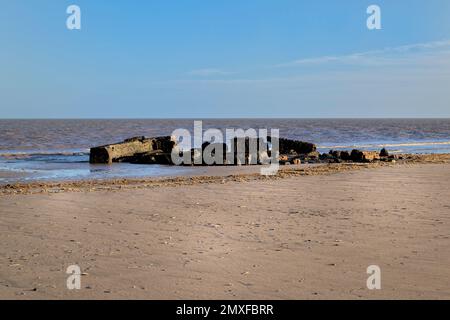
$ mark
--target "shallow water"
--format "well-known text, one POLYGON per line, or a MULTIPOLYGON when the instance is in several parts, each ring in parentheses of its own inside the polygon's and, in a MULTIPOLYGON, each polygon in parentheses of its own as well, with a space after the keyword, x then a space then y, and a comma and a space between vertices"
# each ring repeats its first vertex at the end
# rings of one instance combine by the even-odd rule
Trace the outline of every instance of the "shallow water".
MULTIPOLYGON (((192 172, 193 168, 151 165, 114 164, 110 166, 104 165, 89 165, 88 160, 89 147, 116 142, 135 136, 150 136, 170 135, 174 129, 183 128, 193 131, 193 120, 185 119, 179 120, 119 119, 117 120, 0 120, 0 184, 21 181, 52 180, 130 177, 149 177, 186 175, 192 172)), ((203 129, 216 128, 223 130, 227 128, 268 128, 276 128, 280 130, 280 136, 316 143, 320 152, 326 152, 330 149, 353 149, 378 150, 385 146, 393 153, 450 153, 450 119, 216 119, 203 121, 203 129)))

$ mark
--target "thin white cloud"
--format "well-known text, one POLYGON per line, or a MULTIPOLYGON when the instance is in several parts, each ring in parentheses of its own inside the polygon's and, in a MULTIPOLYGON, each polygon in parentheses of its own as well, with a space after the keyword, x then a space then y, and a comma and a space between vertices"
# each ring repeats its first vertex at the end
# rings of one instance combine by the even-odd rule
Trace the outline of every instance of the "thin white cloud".
POLYGON ((318 65, 330 63, 353 64, 357 64, 374 65, 385 64, 403 59, 407 54, 428 53, 446 49, 450 49, 450 40, 444 40, 442 41, 436 41, 425 43, 420 43, 393 47, 389 47, 379 50, 375 50, 357 53, 353 53, 345 55, 333 56, 324 56, 300 59, 286 63, 276 65, 275 67, 305 66, 310 65, 318 65))
POLYGON ((212 68, 204 68, 206 69, 201 69, 193 70, 188 73, 189 75, 205 77, 214 76, 221 76, 233 74, 233 72, 225 71, 220 69, 212 68))
POLYGON ((251 117, 256 115, 271 117, 396 117, 449 117, 448 102, 450 98, 449 84, 450 80, 450 50, 442 44, 430 44, 398 47, 384 50, 391 54, 378 55, 378 59, 395 56, 394 51, 407 52, 406 56, 401 53, 394 63, 375 68, 328 68, 328 64, 317 73, 315 67, 313 72, 294 72, 286 67, 250 77, 240 72, 241 77, 226 77, 191 79, 181 79, 169 81, 148 83, 150 88, 168 94, 162 98, 169 104, 214 105, 223 117, 232 116, 251 117), (409 54, 417 48, 440 48, 436 50, 429 50, 415 54, 409 54))

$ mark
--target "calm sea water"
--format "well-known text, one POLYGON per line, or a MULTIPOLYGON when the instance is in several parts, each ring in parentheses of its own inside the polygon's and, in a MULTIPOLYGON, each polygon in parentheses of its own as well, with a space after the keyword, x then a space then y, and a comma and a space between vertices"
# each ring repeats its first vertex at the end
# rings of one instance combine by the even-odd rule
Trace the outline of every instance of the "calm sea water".
MULTIPOLYGON (((177 167, 122 164, 114 164, 110 166, 88 164, 89 147, 116 142, 134 136, 150 136, 170 135, 174 129, 183 128, 193 131, 193 120, 154 120, 146 119, 134 120, 0 120, 0 184, 20 181, 125 177, 162 176, 188 174, 194 169, 177 167)), ((276 128, 280 129, 280 136, 316 143, 322 153, 331 149, 349 149, 356 148, 368 150, 378 150, 386 146, 391 152, 402 153, 450 153, 450 119, 221 119, 203 121, 203 129, 214 128, 222 129, 229 128, 276 128)))

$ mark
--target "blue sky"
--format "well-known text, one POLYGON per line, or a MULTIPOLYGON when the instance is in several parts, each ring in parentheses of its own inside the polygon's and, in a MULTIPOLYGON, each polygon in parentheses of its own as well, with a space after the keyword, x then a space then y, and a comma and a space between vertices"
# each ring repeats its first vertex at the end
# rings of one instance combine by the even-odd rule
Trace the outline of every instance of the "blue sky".
POLYGON ((2 2, 0 10, 0 118, 138 118, 305 117, 450 117, 450 0, 399 0, 395 1, 335 0, 302 1, 296 0, 216 0, 167 1, 43 0, 38 1, 12 0, 2 2), (66 8, 73 3, 81 7, 83 29, 70 31, 66 27, 66 8), (373 3, 381 7, 382 30, 368 30, 366 26, 366 8, 373 3))

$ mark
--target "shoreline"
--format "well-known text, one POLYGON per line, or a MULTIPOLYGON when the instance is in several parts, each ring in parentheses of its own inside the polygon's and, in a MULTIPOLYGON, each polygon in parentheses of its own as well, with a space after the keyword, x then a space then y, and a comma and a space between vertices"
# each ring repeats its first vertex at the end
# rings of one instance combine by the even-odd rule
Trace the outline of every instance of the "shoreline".
POLYGON ((316 175, 327 175, 342 172, 370 168, 399 166, 411 164, 450 163, 450 154, 403 154, 404 160, 399 160, 394 163, 377 161, 368 163, 311 164, 289 165, 280 165, 280 169, 276 175, 272 176, 263 176, 258 173, 261 166, 202 166, 198 168, 205 168, 205 173, 170 177, 126 178, 92 179, 75 180, 35 181, 20 183, 9 183, 0 185, 0 196, 5 195, 68 192, 85 192, 105 190, 115 191, 126 189, 133 189, 152 188, 164 186, 173 186, 190 185, 210 183, 224 183, 233 181, 274 180, 295 176, 316 175))

